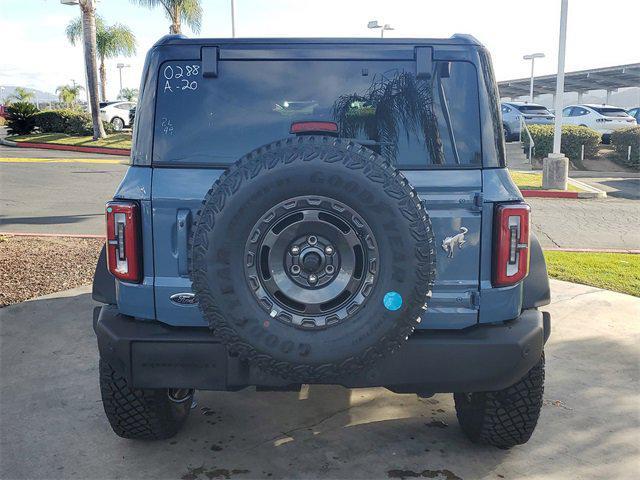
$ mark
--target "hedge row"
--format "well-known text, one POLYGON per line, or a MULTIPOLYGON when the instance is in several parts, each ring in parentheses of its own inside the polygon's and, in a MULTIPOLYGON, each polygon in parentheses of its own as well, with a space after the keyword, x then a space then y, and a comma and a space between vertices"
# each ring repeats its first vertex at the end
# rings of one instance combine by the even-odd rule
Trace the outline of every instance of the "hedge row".
MULTIPOLYGON (((587 127, 568 125, 562 125, 561 151, 574 163, 580 163, 582 145, 584 145, 584 154, 585 158, 593 157, 597 155, 601 136, 599 133, 587 127)), ((548 156, 553 150, 554 125, 527 125, 534 142, 534 156, 537 158, 543 158, 548 156)), ((528 148, 529 139, 525 135, 525 147, 528 148)))
MULTIPOLYGON (((36 128, 42 133, 61 133, 81 136, 93 134, 93 127, 91 115, 89 113, 70 109, 50 110, 39 111, 31 102, 17 102, 11 104, 8 108, 8 125, 10 134, 21 135, 32 133, 36 128)), ((108 123, 103 122, 106 133, 113 133, 113 127, 108 123)))
POLYGON ((47 110, 39 112, 35 115, 36 126, 41 133, 63 133, 71 135, 91 135, 93 132, 93 125, 90 113, 67 109, 60 110, 47 110))
POLYGON ((616 154, 616 160, 624 165, 635 169, 640 170, 640 126, 631 127, 616 131, 611 136, 611 143, 615 150, 616 154), (631 154, 629 159, 629 147, 631 147, 631 154))

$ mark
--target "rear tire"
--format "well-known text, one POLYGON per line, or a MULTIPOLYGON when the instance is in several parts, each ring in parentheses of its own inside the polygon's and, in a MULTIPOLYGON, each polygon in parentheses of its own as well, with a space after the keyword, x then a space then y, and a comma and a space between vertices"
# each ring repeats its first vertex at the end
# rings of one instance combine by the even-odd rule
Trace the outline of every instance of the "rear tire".
POLYGON ((114 117, 111 121, 114 130, 118 132, 123 130, 124 128, 124 120, 118 117, 114 117))
POLYGON ((160 440, 172 437, 182 428, 190 411, 193 398, 193 391, 186 390, 182 392, 165 389, 135 389, 128 386, 125 379, 116 372, 107 362, 100 360, 99 365, 100 387, 104 409, 109 422, 114 432, 121 437, 129 439, 152 440, 160 440))
POLYGON ((504 134, 505 140, 506 142, 510 142, 512 140, 513 136, 509 128, 506 124, 503 124, 504 134))
POLYGON ((507 448, 526 443, 531 436, 536 426, 542 406, 545 374, 545 361, 544 353, 539 361, 523 378, 513 385, 500 391, 472 393, 454 393, 454 399, 458 421, 464 433, 474 443, 493 445, 502 448, 507 448))

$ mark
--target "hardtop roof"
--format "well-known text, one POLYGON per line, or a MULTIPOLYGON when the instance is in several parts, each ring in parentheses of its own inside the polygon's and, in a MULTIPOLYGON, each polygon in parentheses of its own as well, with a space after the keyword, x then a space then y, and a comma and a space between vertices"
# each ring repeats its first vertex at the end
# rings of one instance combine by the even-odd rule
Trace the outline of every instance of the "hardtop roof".
POLYGON ((272 44, 276 45, 297 44, 321 45, 326 44, 336 45, 340 44, 351 45, 465 45, 480 47, 484 46, 474 37, 466 34, 455 34, 449 38, 370 38, 366 37, 360 38, 284 38, 278 37, 256 38, 189 38, 180 34, 162 36, 153 47, 173 45, 215 45, 223 44, 227 45, 258 44, 272 44))

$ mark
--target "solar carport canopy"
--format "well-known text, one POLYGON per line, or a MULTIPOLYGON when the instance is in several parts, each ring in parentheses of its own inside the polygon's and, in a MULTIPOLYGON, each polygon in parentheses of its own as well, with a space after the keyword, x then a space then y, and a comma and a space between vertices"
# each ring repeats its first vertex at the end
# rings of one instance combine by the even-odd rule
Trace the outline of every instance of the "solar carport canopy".
MULTIPOLYGON (((619 88, 634 87, 640 87, 640 63, 630 64, 571 72, 565 73, 565 92, 584 92, 592 90, 601 90, 614 91, 619 88)), ((525 78, 498 82, 500 96, 510 98, 528 95, 530 86, 530 77, 525 78)), ((536 95, 555 93, 556 85, 556 75, 535 76, 534 89, 536 95)))

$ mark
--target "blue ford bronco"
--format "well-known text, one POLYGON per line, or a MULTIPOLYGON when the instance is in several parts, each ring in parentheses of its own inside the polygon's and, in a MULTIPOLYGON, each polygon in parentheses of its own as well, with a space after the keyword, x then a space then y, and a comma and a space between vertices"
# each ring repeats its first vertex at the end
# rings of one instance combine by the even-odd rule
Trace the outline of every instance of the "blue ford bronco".
POLYGON ((529 440, 543 404, 544 346, 550 332, 550 316, 538 308, 549 303, 549 284, 540 244, 530 232, 529 209, 507 172, 499 97, 488 52, 476 39, 461 34, 448 39, 192 39, 174 35, 162 38, 147 54, 135 120, 131 165, 106 210, 107 240, 96 270, 92 297, 103 304, 94 310, 93 320, 100 354, 100 386, 105 413, 116 435, 136 439, 161 439, 173 436, 186 423, 195 390, 235 391, 254 386, 259 390, 296 390, 303 384, 334 384, 351 388, 379 386, 424 397, 452 391, 461 429, 473 442, 509 447, 529 440))

